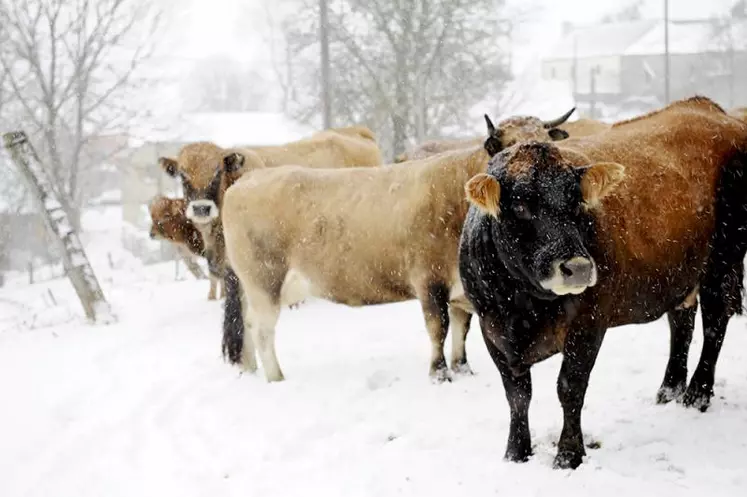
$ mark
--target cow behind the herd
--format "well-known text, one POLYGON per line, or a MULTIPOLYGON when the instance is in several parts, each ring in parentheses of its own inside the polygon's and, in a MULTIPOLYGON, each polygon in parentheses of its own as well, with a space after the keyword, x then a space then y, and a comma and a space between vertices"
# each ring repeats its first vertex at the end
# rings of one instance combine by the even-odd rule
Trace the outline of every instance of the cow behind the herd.
MULTIPOLYGON (((485 139, 481 137, 461 139, 432 140, 422 143, 399 155, 395 159, 395 163, 421 159, 451 150, 463 149, 481 145, 485 139)), ((564 132, 565 136, 580 137, 601 132, 609 128, 610 124, 599 121, 584 118, 571 122, 564 122, 574 111, 574 107, 570 111, 555 120, 542 123, 546 129, 558 128, 553 132, 556 133, 555 140, 562 138, 564 132)), ((532 117, 514 117, 503 122, 502 129, 506 130, 506 136, 503 141, 502 146, 506 148, 522 141, 533 139, 531 135, 536 129, 539 119, 532 117), (525 126, 529 126, 529 134, 521 132, 525 126)))
POLYGON ((464 304, 457 268, 458 240, 468 205, 462 187, 469 177, 487 168, 487 149, 497 151, 517 139, 516 134, 540 140, 563 139, 566 135, 536 118, 515 118, 503 121, 496 129, 488 118, 489 134, 483 146, 375 169, 319 170, 285 167, 248 173, 226 192, 223 216, 228 259, 241 284, 227 281, 223 352, 232 363, 242 362, 245 370, 256 370, 255 342, 268 380, 276 381, 284 379, 275 354, 274 333, 280 307, 295 282, 304 282, 307 294, 354 306, 419 299, 431 342, 430 375, 439 382, 450 378, 443 351, 450 321, 453 328, 451 370, 469 372, 464 345, 471 315, 464 304), (243 328, 239 287, 249 296, 244 301, 244 318, 250 331, 243 328))
MULTIPOLYGON (((187 201, 182 198, 170 198, 159 195, 152 199, 149 208, 152 223, 150 231, 150 238, 165 240, 175 244, 180 251, 183 247, 190 254, 200 257, 205 257, 205 252, 202 236, 195 226, 186 215, 187 201)), ((224 289, 224 279, 210 273, 210 286, 208 294, 208 301, 223 297, 224 289)))
POLYGON ((474 176, 465 188, 472 203, 460 243, 460 272, 466 295, 479 315, 484 340, 502 378, 511 413, 506 458, 523 462, 532 454, 528 417, 532 388, 530 366, 560 351, 564 355, 556 389, 565 415, 554 465, 563 468, 577 468, 585 454, 581 425, 581 413, 589 377, 607 328, 652 321, 668 312, 672 326, 672 353, 664 386, 664 402, 685 388, 687 351, 693 326, 695 295, 700 294, 705 342, 698 365, 682 397, 684 404, 706 410, 713 394, 714 372, 730 315, 741 312, 744 256, 747 249, 747 173, 747 126, 704 97, 693 97, 642 117, 615 124, 609 131, 583 139, 570 139, 558 145, 532 142, 521 144, 492 157, 488 172, 474 176))

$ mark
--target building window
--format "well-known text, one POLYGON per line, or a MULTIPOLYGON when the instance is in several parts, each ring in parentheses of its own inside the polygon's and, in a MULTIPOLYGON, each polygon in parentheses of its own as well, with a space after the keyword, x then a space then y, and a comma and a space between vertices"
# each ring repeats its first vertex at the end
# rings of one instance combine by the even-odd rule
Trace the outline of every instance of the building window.
POLYGON ((556 79, 556 69, 553 65, 550 70, 550 75, 551 79, 556 79))

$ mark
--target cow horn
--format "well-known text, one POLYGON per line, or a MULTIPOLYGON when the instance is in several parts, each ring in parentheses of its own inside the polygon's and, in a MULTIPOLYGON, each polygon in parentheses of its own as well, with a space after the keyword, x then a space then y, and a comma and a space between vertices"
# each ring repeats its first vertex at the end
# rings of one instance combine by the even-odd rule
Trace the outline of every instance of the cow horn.
POLYGON ((555 127, 565 122, 572 114, 576 108, 574 107, 562 116, 554 120, 550 121, 543 121, 543 125, 545 129, 550 129, 555 127))
POLYGON ((489 136, 493 136, 494 135, 496 131, 494 126, 492 122, 487 114, 484 115, 484 116, 488 130, 488 134, 489 136))

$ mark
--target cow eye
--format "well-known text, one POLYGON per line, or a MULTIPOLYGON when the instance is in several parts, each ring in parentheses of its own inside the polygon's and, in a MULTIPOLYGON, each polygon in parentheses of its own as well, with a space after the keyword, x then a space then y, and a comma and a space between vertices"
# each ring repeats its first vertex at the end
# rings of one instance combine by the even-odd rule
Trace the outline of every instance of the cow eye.
POLYGON ((532 215, 528 207, 525 203, 521 202, 522 203, 517 203, 513 205, 513 210, 515 215, 520 219, 526 220, 531 219, 532 215))

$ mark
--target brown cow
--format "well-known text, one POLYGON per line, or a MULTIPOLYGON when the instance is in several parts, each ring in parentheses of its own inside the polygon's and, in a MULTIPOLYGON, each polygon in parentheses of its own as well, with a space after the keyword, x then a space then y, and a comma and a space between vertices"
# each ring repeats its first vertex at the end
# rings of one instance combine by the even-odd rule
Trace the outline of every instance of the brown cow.
POLYGON ((187 145, 182 148, 177 158, 160 157, 159 163, 169 175, 180 178, 188 204, 186 214, 199 230, 205 242, 205 250, 211 274, 223 278, 225 260, 220 208, 224 191, 244 172, 260 168, 273 167, 285 164, 296 164, 309 167, 373 167, 381 164, 381 154, 372 132, 364 126, 352 126, 347 128, 338 128, 322 131, 308 138, 283 145, 245 148, 224 149, 210 142, 200 142, 187 145))
MULTIPOLYGON (((205 257, 203 240, 200 233, 186 215, 186 200, 169 198, 162 196, 156 196, 151 202, 149 208, 152 224, 150 231, 150 238, 165 240, 186 248, 189 253, 199 257, 205 257)), ((219 298, 223 298, 224 290, 223 279, 210 275, 210 289, 208 295, 208 300, 215 300, 217 292, 219 298)))
MULTIPOLYGON (((395 163, 421 159, 442 153, 451 150, 464 149, 482 145, 484 137, 462 139, 440 140, 434 140, 423 143, 406 152, 399 155, 395 158, 395 163)), ((534 138, 534 134, 540 122, 536 117, 524 116, 517 116, 502 121, 501 127, 504 133, 501 140, 503 149, 516 143, 534 138)), ((557 119, 541 123, 545 128, 552 131, 555 135, 549 137, 552 141, 567 138, 568 136, 566 127, 571 123, 564 122, 575 112, 575 107, 557 119)), ((577 127, 577 131, 587 133, 591 131, 594 121, 583 119, 585 123, 582 127, 577 127)), ((581 134, 572 134, 572 136, 584 136, 581 134)), ((543 137, 542 141, 548 139, 543 137)))
MULTIPOLYGON (((227 190, 224 201, 223 218, 227 253, 231 269, 227 275, 223 351, 230 362, 241 363, 247 371, 256 371, 255 342, 269 382, 284 379, 275 354, 274 331, 281 305, 311 295, 351 306, 371 305, 419 298, 432 345, 430 374, 437 382, 450 379, 443 350, 449 324, 453 324, 451 368, 456 372, 469 373, 464 344, 471 316, 462 295, 457 268, 457 244, 468 206, 462 188, 469 177, 486 169, 488 156, 486 149, 497 152, 516 129, 516 119, 505 120, 496 129, 487 117, 490 133, 483 146, 449 152, 418 161, 378 168, 341 170, 300 168, 292 166, 252 171, 227 190), (248 331, 241 319, 242 307, 248 331), (241 301, 240 288, 248 297, 241 301)), ((545 140, 558 135, 555 128, 546 128, 540 120, 532 117, 520 131, 523 135, 545 140)))
POLYGON ((693 97, 641 117, 615 124, 607 132, 555 144, 523 143, 492 158, 487 173, 477 174, 465 187, 472 204, 460 242, 460 273, 466 295, 479 316, 486 345, 501 375, 512 415, 506 458, 524 462, 532 453, 528 416, 532 388, 530 366, 561 351, 564 357, 556 386, 565 417, 554 465, 561 468, 577 468, 585 454, 580 417, 588 381, 607 328, 649 322, 668 314, 672 336, 670 359, 658 400, 666 402, 683 391, 682 403, 705 411, 713 394, 715 368, 730 316, 742 312, 743 262, 747 248, 747 210, 744 194, 747 189, 747 124, 727 115, 718 105, 703 97, 693 97), (694 324, 696 297, 700 295, 705 340, 699 363, 686 390, 687 354, 694 324))

